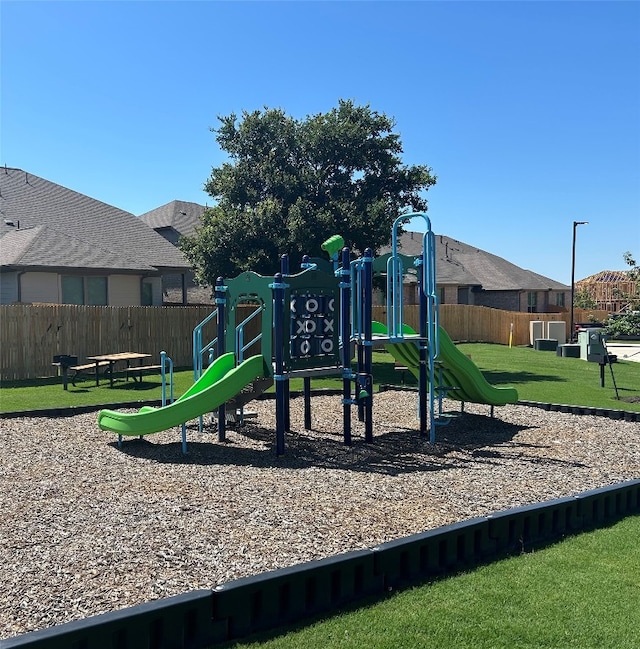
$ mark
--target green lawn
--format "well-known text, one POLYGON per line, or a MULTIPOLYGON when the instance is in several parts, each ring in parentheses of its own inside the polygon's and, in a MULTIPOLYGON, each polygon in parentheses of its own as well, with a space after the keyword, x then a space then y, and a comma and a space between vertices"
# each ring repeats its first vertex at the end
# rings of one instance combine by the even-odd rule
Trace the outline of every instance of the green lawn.
POLYGON ((640 574, 640 555, 636 542, 640 534, 640 516, 627 518, 610 527, 572 537, 540 551, 501 561, 421 587, 394 594, 381 602, 297 628, 281 630, 278 636, 258 636, 249 642, 235 643, 229 646, 250 649, 286 649, 302 647, 373 649, 453 648, 458 649, 632 649, 640 646, 640 609, 638 605, 638 581, 640 574))
MULTIPOLYGON (((520 399, 525 400, 617 409, 631 411, 640 411, 640 362, 621 361, 612 365, 613 377, 609 367, 605 367, 605 387, 600 387, 600 365, 579 359, 558 357, 554 352, 535 351, 531 348, 478 343, 458 345, 461 350, 472 357, 489 382, 495 385, 511 385, 518 389, 520 399), (613 378, 617 384, 620 399, 616 399, 613 378)), ((62 389, 61 379, 44 379, 2 384, 0 392, 0 412, 12 412, 47 408, 100 405, 161 399, 160 375, 145 376, 141 385, 119 379, 111 389, 104 378, 98 388, 92 379, 82 379, 75 387, 69 384, 67 392, 62 389)), ((404 381, 407 385, 416 386, 416 381, 408 372, 395 371, 392 356, 383 352, 374 352, 374 382, 377 388, 381 384, 398 384, 404 381)), ((180 396, 193 382, 193 371, 185 369, 174 373, 174 396, 180 396)), ((312 380, 312 388, 341 388, 341 380, 334 378, 312 380)), ((302 379, 291 381, 291 390, 302 390, 302 379)))
POLYGON ((520 399, 525 400, 608 408, 640 412, 640 363, 627 360, 618 362, 604 368, 604 388, 600 383, 600 364, 575 358, 558 357, 554 352, 536 351, 528 347, 509 347, 500 345, 479 343, 475 344, 459 344, 461 351, 471 356, 489 382, 498 385, 511 385, 518 389, 520 399), (614 379, 618 389, 618 400, 614 386, 614 379))

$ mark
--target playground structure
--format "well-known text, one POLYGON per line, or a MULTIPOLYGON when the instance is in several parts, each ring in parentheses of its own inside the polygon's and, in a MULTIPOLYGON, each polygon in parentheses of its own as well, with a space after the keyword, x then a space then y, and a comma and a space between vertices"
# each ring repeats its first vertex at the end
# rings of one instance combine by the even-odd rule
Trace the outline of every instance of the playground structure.
POLYGON ((122 413, 103 409, 98 416, 98 427, 128 436, 142 436, 182 425, 183 449, 186 453, 185 422, 204 416, 217 410, 218 440, 225 441, 227 420, 244 419, 244 406, 275 383, 276 401, 276 454, 285 453, 285 436, 290 430, 289 385, 292 378, 303 378, 305 428, 311 429, 311 378, 334 375, 342 377, 343 435, 346 446, 352 444, 352 413, 355 408, 360 421, 364 423, 365 442, 373 442, 373 402, 372 347, 383 346, 407 367, 418 379, 418 413, 420 433, 435 444, 437 426, 449 423, 450 417, 441 409, 444 396, 492 406, 517 402, 517 391, 512 388, 497 388, 488 384, 475 364, 457 349, 438 323, 434 234, 429 219, 423 212, 399 216, 393 224, 391 253, 375 260, 370 249, 354 260, 342 237, 335 235, 322 244, 331 261, 304 256, 299 273, 290 274, 288 255, 282 255, 280 271, 272 279, 247 270, 232 280, 217 279, 215 290, 216 309, 193 330, 194 385, 177 400, 160 408, 143 407, 138 413, 122 413), (421 255, 414 258, 401 255, 398 249, 399 230, 403 222, 419 217, 425 221, 421 255), (403 321, 403 281, 409 271, 417 275, 420 310, 419 332, 412 330, 403 321), (386 275, 386 324, 372 321, 373 273, 386 275), (202 336, 206 324, 216 322, 216 338, 205 343, 202 336), (237 323, 238 307, 248 304, 255 306, 250 315, 237 323), (245 341, 250 322, 259 333, 245 341))

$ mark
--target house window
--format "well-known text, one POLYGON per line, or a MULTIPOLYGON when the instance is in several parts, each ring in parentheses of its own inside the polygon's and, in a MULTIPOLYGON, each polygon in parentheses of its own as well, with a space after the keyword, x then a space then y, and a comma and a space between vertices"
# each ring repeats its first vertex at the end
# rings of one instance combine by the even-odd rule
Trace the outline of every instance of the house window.
POLYGON ((558 292, 560 293, 556 293, 556 306, 563 307, 565 306, 565 296, 564 292, 558 292))
POLYGON ((149 282, 145 282, 143 281, 141 285, 141 306, 151 306, 153 303, 153 295, 152 284, 149 282))
POLYGON ((62 276, 62 304, 93 305, 107 305, 107 277, 102 277, 62 276))
POLYGON ((89 305, 107 305, 107 277, 86 277, 86 303, 89 305))
POLYGON ((441 286, 438 290, 438 299, 440 304, 444 304, 445 302, 445 288, 441 286))
POLYGON ((84 304, 84 283, 82 277, 70 276, 62 276, 62 304, 84 304))
POLYGON ((537 312, 537 292, 528 292, 527 297, 527 312, 532 313, 537 312))

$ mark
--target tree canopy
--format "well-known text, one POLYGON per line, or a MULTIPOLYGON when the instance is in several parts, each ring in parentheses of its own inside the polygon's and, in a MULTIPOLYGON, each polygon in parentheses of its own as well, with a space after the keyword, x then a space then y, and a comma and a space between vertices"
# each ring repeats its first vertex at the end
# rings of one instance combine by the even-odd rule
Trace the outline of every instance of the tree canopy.
POLYGON ((229 155, 229 161, 214 169, 204 187, 216 204, 205 212, 201 226, 194 235, 181 239, 181 248, 194 267, 197 281, 212 285, 218 276, 231 277, 250 269, 265 275, 278 271, 280 254, 290 253, 292 265, 299 263, 303 255, 322 256, 321 243, 334 234, 341 234, 349 247, 362 251, 368 246, 376 251, 390 242, 392 224, 405 208, 424 212, 428 206, 420 193, 435 184, 436 179, 429 167, 422 165, 406 166, 401 162, 402 144, 392 119, 371 109, 340 100, 338 108, 297 121, 279 108, 243 113, 241 120, 234 114, 218 117, 220 124, 215 132, 218 145, 229 155))

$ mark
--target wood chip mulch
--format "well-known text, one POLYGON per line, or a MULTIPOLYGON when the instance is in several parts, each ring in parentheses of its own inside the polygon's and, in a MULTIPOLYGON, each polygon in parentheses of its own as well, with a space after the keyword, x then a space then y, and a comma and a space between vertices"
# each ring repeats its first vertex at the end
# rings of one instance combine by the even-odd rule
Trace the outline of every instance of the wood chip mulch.
POLYGON ((374 396, 374 443, 364 444, 362 425, 353 412, 353 446, 345 447, 342 436, 342 404, 339 396, 317 396, 312 399, 313 431, 304 431, 302 398, 291 400, 291 428, 284 457, 275 456, 275 401, 254 401, 246 409, 257 414, 240 430, 228 430, 226 443, 219 443, 213 427, 200 432, 192 421, 188 429, 188 455, 181 455, 180 428, 139 439, 127 438, 119 450, 116 435, 98 430, 95 413, 55 418, 0 419, 0 438, 4 450, 0 474, 0 639, 200 588, 209 589, 233 579, 354 550, 492 512, 570 495, 640 477, 640 423, 581 416, 516 405, 495 408, 495 418, 489 418, 489 406, 466 404, 464 416, 437 430, 437 444, 431 445, 418 434, 416 394, 392 390, 374 396))

